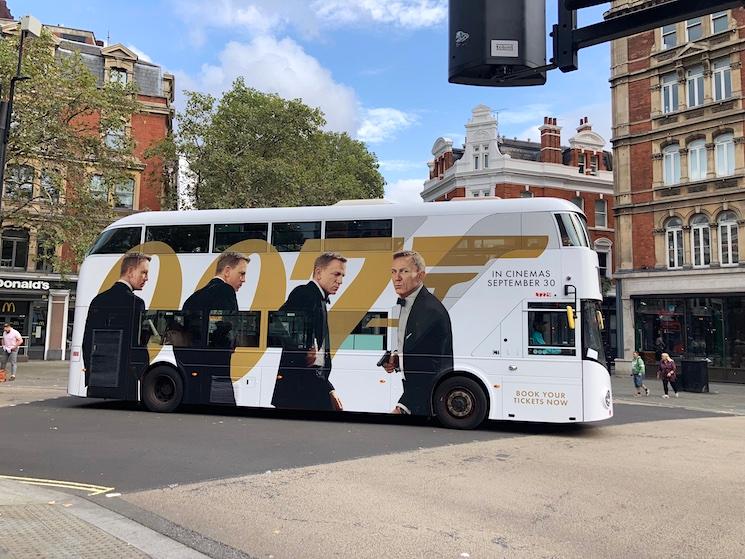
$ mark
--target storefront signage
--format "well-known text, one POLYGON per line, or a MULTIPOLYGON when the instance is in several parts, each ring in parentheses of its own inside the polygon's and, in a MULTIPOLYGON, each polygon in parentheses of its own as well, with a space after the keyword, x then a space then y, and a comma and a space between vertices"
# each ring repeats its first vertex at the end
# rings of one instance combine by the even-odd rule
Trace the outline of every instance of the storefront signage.
POLYGON ((50 290, 50 283, 46 281, 24 280, 16 280, 0 279, 0 288, 9 289, 41 290, 50 290))
POLYGON ((14 313, 16 312, 15 303, 13 302, 3 302, 2 305, 1 309, 2 313, 14 313))

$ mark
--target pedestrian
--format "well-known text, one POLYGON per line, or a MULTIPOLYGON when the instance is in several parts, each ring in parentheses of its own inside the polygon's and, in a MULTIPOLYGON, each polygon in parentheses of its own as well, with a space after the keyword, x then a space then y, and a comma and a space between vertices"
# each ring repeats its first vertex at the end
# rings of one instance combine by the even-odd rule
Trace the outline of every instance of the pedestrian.
POLYGON ((645 364, 638 351, 633 352, 632 369, 632 376, 634 381, 634 385, 636 389, 636 397, 641 396, 641 390, 644 389, 645 396, 649 396, 650 392, 644 383, 645 371, 645 364))
POLYGON ((661 398, 669 398, 668 391, 668 383, 672 386, 676 399, 679 395, 677 377, 677 373, 675 363, 670 357, 668 353, 662 353, 660 362, 657 374, 657 378, 662 380, 664 393, 661 398))
POLYGON ((3 350, 0 356, 0 368, 6 371, 8 363, 10 366, 10 375, 8 380, 12 381, 16 379, 18 349, 23 343, 23 339, 20 333, 12 327, 10 323, 4 323, 3 336, 3 350))

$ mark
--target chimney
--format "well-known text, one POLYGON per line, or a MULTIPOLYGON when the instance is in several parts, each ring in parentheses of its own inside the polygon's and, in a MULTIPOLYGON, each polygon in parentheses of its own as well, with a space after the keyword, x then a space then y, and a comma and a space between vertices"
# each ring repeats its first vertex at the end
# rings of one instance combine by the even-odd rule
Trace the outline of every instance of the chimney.
POLYGON ((540 158, 541 162, 561 164, 562 160, 561 147, 561 128, 557 126, 557 119, 554 117, 544 117, 544 123, 539 129, 541 133, 541 154, 540 158))
POLYGON ((5 19, 12 20, 14 19, 7 5, 7 4, 6 0, 0 0, 0 19, 5 19))
POLYGON ((589 122, 589 118, 586 116, 580 119, 579 127, 577 128, 577 132, 590 131, 592 130, 592 126, 589 122))

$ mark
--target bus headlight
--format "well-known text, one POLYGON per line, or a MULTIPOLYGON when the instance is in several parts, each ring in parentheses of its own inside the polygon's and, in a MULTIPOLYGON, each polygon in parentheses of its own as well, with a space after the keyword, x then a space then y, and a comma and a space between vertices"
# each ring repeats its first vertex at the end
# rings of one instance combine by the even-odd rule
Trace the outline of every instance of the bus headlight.
POLYGON ((611 401, 612 399, 610 390, 607 390, 603 400, 603 404, 606 409, 610 409, 611 405, 611 401))

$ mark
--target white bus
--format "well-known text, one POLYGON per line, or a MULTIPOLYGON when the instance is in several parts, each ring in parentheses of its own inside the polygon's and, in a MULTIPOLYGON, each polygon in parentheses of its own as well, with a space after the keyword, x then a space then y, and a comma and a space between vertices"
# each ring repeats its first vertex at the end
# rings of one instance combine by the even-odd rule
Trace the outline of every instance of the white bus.
POLYGON ((435 415, 446 427, 475 428, 485 419, 548 422, 592 422, 613 417, 611 386, 601 339, 600 288, 597 255, 591 248, 584 216, 577 206, 563 200, 544 198, 405 205, 393 204, 339 204, 327 207, 244 209, 138 213, 118 220, 102 232, 79 270, 68 390, 71 395, 142 401, 150 411, 171 411, 184 403, 435 415))

